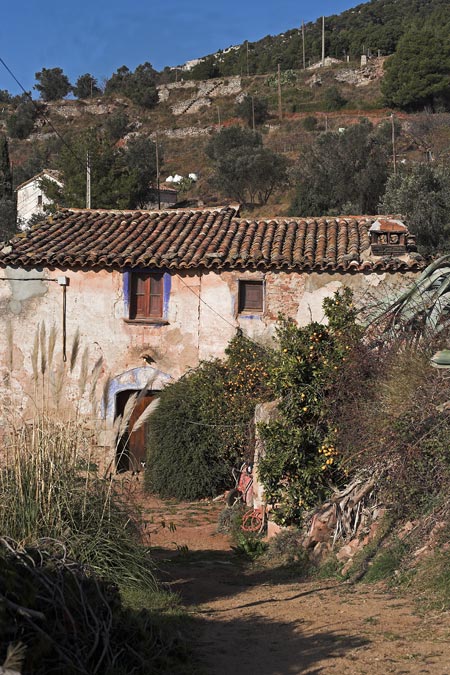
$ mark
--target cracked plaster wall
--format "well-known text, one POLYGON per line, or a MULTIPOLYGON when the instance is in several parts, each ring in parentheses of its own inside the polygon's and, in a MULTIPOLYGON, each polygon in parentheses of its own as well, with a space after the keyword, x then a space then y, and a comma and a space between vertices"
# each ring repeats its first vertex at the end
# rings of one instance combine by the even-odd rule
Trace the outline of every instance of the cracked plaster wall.
MULTIPOLYGON (((148 325, 125 322, 124 275, 118 272, 96 271, 83 272, 47 270, 29 272, 6 269, 2 275, 6 280, 0 285, 0 329, 4 337, 10 324, 13 333, 14 347, 13 353, 14 367, 10 380, 15 391, 28 390, 32 375, 31 356, 36 329, 44 321, 48 331, 54 323, 57 329, 56 359, 62 359, 62 288, 56 283, 44 280, 63 275, 69 277, 70 283, 67 289, 67 348, 68 354, 75 334, 79 329, 82 349, 88 347, 90 369, 101 355, 103 359, 103 370, 99 383, 99 392, 108 375, 118 377, 123 373, 150 365, 164 375, 164 382, 179 378, 186 371, 197 366, 200 360, 223 356, 225 347, 239 326, 251 339, 268 343, 273 339, 278 313, 295 318, 300 325, 323 318, 322 301, 345 284, 352 288, 357 303, 363 303, 370 298, 385 301, 392 299, 413 280, 414 275, 362 274, 302 274, 273 271, 267 273, 244 271, 204 272, 201 276, 188 272, 172 274, 170 296, 168 304, 167 325, 148 325), (265 309, 263 315, 237 316, 238 279, 262 279, 265 286, 265 309)), ((0 346, 0 371, 4 374, 10 354, 4 338, 0 346)), ((89 407, 87 400, 82 407, 87 411, 89 407)), ((78 376, 79 363, 73 375, 78 376)))

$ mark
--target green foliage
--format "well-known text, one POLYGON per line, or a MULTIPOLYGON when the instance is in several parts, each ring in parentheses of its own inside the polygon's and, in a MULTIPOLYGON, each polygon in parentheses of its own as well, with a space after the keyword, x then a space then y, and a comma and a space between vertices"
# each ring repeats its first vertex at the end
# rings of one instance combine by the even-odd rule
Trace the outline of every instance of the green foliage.
POLYGON ((407 545, 404 541, 394 540, 387 546, 380 549, 374 557, 364 576, 364 582, 371 583, 386 580, 392 580, 396 571, 398 571, 406 554, 409 550, 407 545))
POLYGON ((243 147, 252 149, 261 148, 263 145, 262 137, 260 133, 235 125, 221 129, 219 133, 213 135, 205 149, 207 156, 214 161, 218 161, 227 153, 233 150, 237 150, 243 147))
POLYGON ((85 165, 87 152, 89 151, 91 167, 91 200, 94 208, 132 208, 141 207, 150 193, 149 183, 154 179, 156 172, 154 144, 149 138, 139 137, 130 141, 126 149, 114 147, 108 138, 92 130, 84 135, 70 138, 68 145, 63 146, 59 155, 57 168, 62 171, 64 178, 64 185, 61 190, 52 180, 41 181, 46 195, 56 203, 70 207, 85 207, 86 175, 85 165))
POLYGON ((304 128, 308 131, 316 131, 318 122, 316 117, 311 115, 306 117, 305 117, 302 123, 304 128))
POLYGON ((107 119, 105 123, 105 128, 110 139, 114 142, 122 138, 125 134, 127 130, 129 123, 129 119, 127 113, 121 110, 118 110, 110 115, 107 119))
POLYGON ((319 135, 310 147, 301 154, 296 170, 297 178, 296 194, 290 208, 290 215, 305 216, 341 215, 345 213, 377 213, 378 204, 384 192, 389 170, 390 148, 387 126, 382 125, 374 129, 370 122, 363 120, 359 124, 351 126, 341 133, 331 132, 319 135))
POLYGON ((39 91, 41 98, 45 101, 53 101, 61 99, 68 95, 72 88, 72 86, 67 77, 63 72, 61 68, 57 67, 55 68, 43 68, 42 71, 36 72, 35 77, 38 83, 35 85, 35 89, 39 91))
POLYGON ((448 38, 450 23, 450 14, 447 7, 445 11, 438 11, 433 14, 424 22, 419 22, 409 28, 399 41, 396 52, 386 64, 386 74, 382 83, 382 89, 387 105, 403 108, 407 110, 418 110, 428 106, 435 110, 448 110, 450 105, 450 44, 448 38))
MULTIPOLYGON (((127 144, 124 157, 127 169, 132 179, 130 194, 130 203, 139 208, 144 207, 151 197, 152 193, 151 183, 155 184, 157 171, 156 164, 156 147, 154 142, 148 137, 141 135, 130 139, 127 144)), ((162 146, 159 143, 159 164, 160 170, 164 162, 164 154, 162 146)))
POLYGON ((305 534, 300 530, 291 528, 277 534, 277 535, 269 540, 269 545, 264 555, 264 560, 276 566, 296 566, 296 574, 307 575, 311 570, 311 562, 309 558, 307 550, 302 545, 302 540, 305 534))
POLYGON ((214 56, 209 56, 204 59, 193 67, 189 74, 190 79, 199 80, 203 80, 212 79, 220 76, 220 67, 215 61, 214 56))
POLYGON ((277 331, 278 348, 270 374, 270 383, 276 397, 280 398, 280 419, 260 427, 266 450, 259 467, 260 477, 264 485, 268 503, 278 507, 274 511, 276 521, 283 525, 300 524, 303 511, 315 506, 328 494, 331 482, 340 481, 339 455, 336 445, 337 425, 336 420, 328 415, 327 396, 331 395, 334 380, 339 369, 346 361, 351 347, 359 339, 361 330, 355 323, 355 312, 349 289, 345 290, 324 301, 324 309, 328 322, 328 327, 314 322, 305 327, 298 328, 292 321, 281 319, 277 331))
POLYGON ((269 117, 267 100, 258 98, 254 96, 246 95, 242 101, 236 106, 236 114, 247 123, 248 127, 253 127, 253 125, 262 125, 269 117))
POLYGON ((175 497, 179 499, 194 499, 216 495, 231 485, 231 468, 240 463, 244 456, 251 456, 253 451, 253 437, 252 422, 255 404, 269 396, 266 380, 268 355, 265 350, 242 337, 237 336, 229 343, 226 360, 206 362, 174 383, 164 388, 161 393, 159 406, 150 418, 146 478, 146 488, 165 497, 175 497))
POLYGON ((441 550, 437 547, 431 556, 425 559, 414 578, 414 586, 419 595, 420 604, 427 609, 435 609, 441 611, 448 611, 450 608, 450 553, 447 541, 442 543, 447 545, 446 549, 441 550))
MULTIPOLYGON (((432 16, 442 16, 442 26, 449 14, 448 1, 444 0, 371 0, 336 15, 327 16, 325 20, 325 47, 328 55, 342 59, 348 54, 353 59, 359 59, 360 55, 369 51, 375 55, 379 49, 383 55, 392 54, 396 49, 402 35, 408 31, 412 22, 425 22, 432 16)), ((232 75, 276 73, 279 63, 283 72, 302 68, 302 37, 298 27, 275 36, 269 35, 255 42, 244 43, 235 49, 209 56, 191 71, 195 79, 232 75)), ((313 63, 321 60, 322 42, 322 19, 305 23, 305 44, 306 58, 313 63)), ((436 29, 440 28, 439 20, 433 20, 436 29)), ((275 87, 277 79, 276 75, 271 79, 275 87)), ((434 35, 429 42, 433 51, 432 45, 434 35)))
POLYGON ((427 164, 417 164, 411 167, 402 168, 396 175, 392 174, 386 184, 386 189, 381 201, 380 208, 382 213, 389 213, 400 214, 406 218, 411 229, 416 236, 418 245, 423 253, 434 253, 448 247, 450 232, 450 171, 448 166, 427 164))
POLYGON ((137 105, 149 109, 154 107, 158 101, 158 95, 155 82, 156 72, 149 62, 137 66, 134 72, 131 71, 125 66, 120 67, 105 84, 105 94, 109 95, 114 94, 119 94, 127 97, 137 105))
POLYGON ((9 91, 4 89, 0 89, 0 103, 10 103, 12 99, 12 97, 9 91))
POLYGON ((33 130, 35 122, 38 116, 39 112, 38 108, 29 97, 24 95, 19 101, 16 110, 7 119, 7 127, 8 135, 13 138, 24 139, 28 137, 33 130))
POLYGON ((341 109, 347 102, 347 101, 342 95, 339 90, 336 86, 330 86, 325 90, 324 99, 325 110, 330 111, 336 111, 341 109))
POLYGON ((76 98, 81 99, 87 99, 101 94, 101 90, 98 86, 97 79, 89 73, 87 73, 78 77, 75 85, 73 88, 73 93, 76 98))
POLYGON ((12 182, 12 175, 9 157, 8 141, 4 134, 0 134, 0 200, 7 198, 11 199, 13 195, 12 182))
POLYGON ((241 556, 250 561, 254 561, 265 553, 269 545, 262 539, 260 535, 239 531, 236 537, 236 544, 232 548, 237 555, 241 556))
POLYGON ((15 234, 17 233, 16 220, 16 207, 15 200, 11 198, 0 199, 0 241, 8 240, 15 234))
POLYGON ((216 187, 225 194, 243 203, 256 203, 265 204, 276 188, 280 186, 287 178, 287 162, 284 157, 262 146, 262 139, 259 133, 237 127, 230 127, 222 130, 212 138, 206 149, 207 155, 214 159, 214 176, 213 181, 216 187))

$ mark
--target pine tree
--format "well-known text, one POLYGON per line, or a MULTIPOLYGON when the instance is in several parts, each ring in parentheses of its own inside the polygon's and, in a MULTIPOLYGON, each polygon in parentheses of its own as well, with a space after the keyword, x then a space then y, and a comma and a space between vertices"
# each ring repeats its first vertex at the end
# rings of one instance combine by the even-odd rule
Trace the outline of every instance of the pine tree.
POLYGON ((11 199, 13 195, 12 182, 12 175, 9 157, 9 152, 7 139, 5 135, 0 135, 0 199, 6 198, 11 199))

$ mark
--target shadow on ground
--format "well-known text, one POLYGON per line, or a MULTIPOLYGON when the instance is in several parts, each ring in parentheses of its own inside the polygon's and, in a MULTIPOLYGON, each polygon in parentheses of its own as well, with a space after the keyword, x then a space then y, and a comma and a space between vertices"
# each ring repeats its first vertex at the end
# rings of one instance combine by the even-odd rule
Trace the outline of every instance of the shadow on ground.
POLYGON ((370 644, 367 639, 335 631, 322 631, 318 633, 309 630, 300 617, 294 621, 280 621, 268 620, 261 616, 231 617, 229 611, 227 620, 214 612, 210 618, 195 617, 193 624, 195 639, 193 647, 194 654, 200 663, 202 675, 247 675, 255 673, 259 675, 316 675, 326 672, 326 662, 348 656, 370 644))
POLYGON ((363 648, 370 643, 367 639, 344 633, 343 624, 336 630, 330 630, 329 625, 322 625, 319 633, 302 618, 302 598, 320 602, 322 592, 339 585, 335 582, 302 583, 292 570, 280 569, 260 569, 247 565, 232 553, 220 551, 202 551, 175 555, 162 549, 154 552, 159 560, 160 578, 179 594, 192 617, 193 641, 194 654, 202 665, 199 675, 245 675, 256 673, 260 675, 319 675, 327 662, 363 648))

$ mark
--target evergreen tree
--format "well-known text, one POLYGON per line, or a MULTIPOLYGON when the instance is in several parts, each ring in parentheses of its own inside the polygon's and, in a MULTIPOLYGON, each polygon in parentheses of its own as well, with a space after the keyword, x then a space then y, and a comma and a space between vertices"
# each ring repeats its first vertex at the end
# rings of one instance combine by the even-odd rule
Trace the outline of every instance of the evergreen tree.
POLYGON ((346 129, 343 133, 335 132, 324 133, 317 137, 310 148, 301 155, 295 171, 297 178, 296 194, 290 208, 290 215, 303 216, 341 215, 345 213, 373 214, 377 212, 379 200, 384 191, 389 169, 390 149, 388 127, 383 125, 374 129, 371 123, 366 120, 346 129))
POLYGON ((101 94, 101 90, 98 86, 97 79, 87 72, 86 74, 79 76, 74 87, 73 88, 73 92, 76 98, 81 99, 87 99, 93 96, 97 96, 101 94))
POLYGON ((39 82, 34 86, 40 93, 41 98, 45 101, 52 101, 62 99, 71 91, 72 87, 67 77, 60 67, 48 69, 44 68, 35 74, 36 80, 39 82))
POLYGON ((12 177, 7 138, 2 133, 0 136, 0 241, 10 238, 16 230, 16 210, 12 184, 12 177))
POLYGON ((214 174, 213 181, 216 187, 227 196, 236 199, 242 203, 256 203, 265 204, 273 193, 286 179, 287 162, 284 157, 263 146, 261 135, 248 129, 233 126, 222 130, 212 138, 205 150, 214 163, 214 174))
POLYGON ((257 125, 263 124, 267 119, 269 115, 268 110, 268 105, 266 100, 248 95, 246 95, 242 101, 236 106, 236 114, 247 123, 249 127, 253 127, 253 122, 257 125))
POLYGON ((416 235, 418 245, 423 253, 435 253, 439 251, 448 250, 450 243, 450 169, 445 166, 434 166, 430 164, 419 164, 409 168, 402 168, 398 174, 390 176, 380 206, 381 212, 401 215, 407 220, 412 232, 416 235))
POLYGON ((12 176, 10 161, 9 156, 9 150, 6 135, 0 134, 0 199, 6 198, 10 199, 13 197, 12 176))
POLYGON ((408 110, 416 110, 428 107, 434 110, 442 109, 450 110, 450 42, 449 38, 450 20, 439 12, 432 15, 426 23, 411 27, 400 40, 396 52, 389 60, 386 65, 386 73, 382 83, 382 91, 387 105, 402 108, 408 110))

